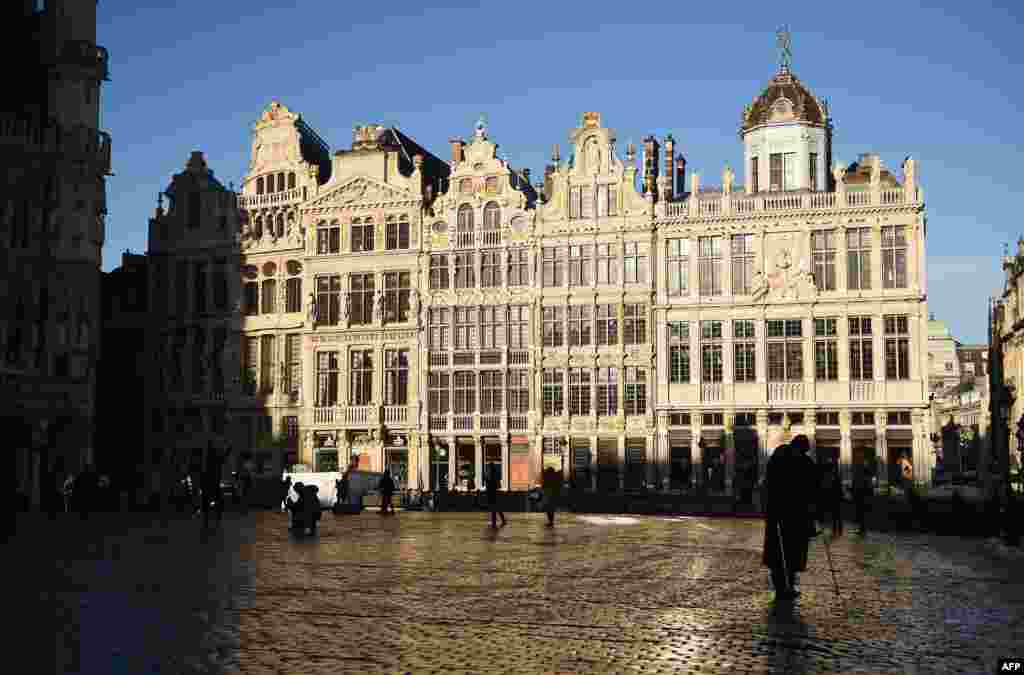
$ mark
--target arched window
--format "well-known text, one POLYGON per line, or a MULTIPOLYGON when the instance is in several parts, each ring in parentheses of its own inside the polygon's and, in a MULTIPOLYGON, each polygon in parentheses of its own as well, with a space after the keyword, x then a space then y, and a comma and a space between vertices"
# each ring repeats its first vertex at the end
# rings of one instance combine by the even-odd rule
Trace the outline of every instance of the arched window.
POLYGON ((283 237, 285 233, 284 217, 283 213, 278 213, 276 218, 277 230, 277 237, 283 237))
POLYGON ((263 224, 262 217, 258 216, 253 220, 253 226, 252 230, 254 238, 261 238, 263 233, 263 224))
POLYGON ((490 202, 484 207, 483 218, 483 245, 488 246, 493 246, 500 245, 500 229, 501 213, 500 208, 496 202, 490 202))
POLYGON ((264 194, 264 181, 263 177, 258 177, 256 180, 256 195, 260 195, 264 194))
POLYGON ((296 175, 293 171, 288 174, 288 189, 290 190, 296 188, 296 175))
POLYGON ((277 191, 282 193, 285 189, 285 174, 282 172, 277 175, 277 191))
POLYGON ((462 247, 467 246, 471 247, 475 245, 474 236, 475 225, 474 220, 474 213, 472 207, 468 204, 464 204, 458 208, 457 219, 457 246, 462 247))

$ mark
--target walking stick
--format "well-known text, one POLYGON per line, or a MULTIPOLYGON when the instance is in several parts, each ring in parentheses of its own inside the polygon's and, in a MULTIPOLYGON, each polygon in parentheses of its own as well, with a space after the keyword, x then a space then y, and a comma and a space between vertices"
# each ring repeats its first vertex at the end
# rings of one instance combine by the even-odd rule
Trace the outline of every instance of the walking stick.
POLYGON ((827 557, 831 573, 833 579, 835 592, 838 598, 842 600, 832 559, 829 543, 830 536, 824 539, 827 557))
POLYGON ((780 550, 780 554, 786 586, 786 590, 790 592, 792 591, 788 569, 786 562, 784 550, 784 543, 781 530, 781 523, 777 521, 777 533, 780 550))

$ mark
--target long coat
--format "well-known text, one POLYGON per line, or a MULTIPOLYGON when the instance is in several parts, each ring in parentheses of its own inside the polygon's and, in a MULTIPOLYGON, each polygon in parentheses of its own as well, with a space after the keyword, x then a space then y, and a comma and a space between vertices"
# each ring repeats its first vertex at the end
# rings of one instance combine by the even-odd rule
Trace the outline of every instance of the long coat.
POLYGON ((815 494, 817 485, 806 464, 813 468, 813 462, 785 444, 776 448, 766 467, 765 492, 767 512, 762 561, 768 568, 784 567, 788 573, 801 572, 806 569, 809 541, 809 503, 815 494), (780 548, 780 538, 784 548, 780 548))

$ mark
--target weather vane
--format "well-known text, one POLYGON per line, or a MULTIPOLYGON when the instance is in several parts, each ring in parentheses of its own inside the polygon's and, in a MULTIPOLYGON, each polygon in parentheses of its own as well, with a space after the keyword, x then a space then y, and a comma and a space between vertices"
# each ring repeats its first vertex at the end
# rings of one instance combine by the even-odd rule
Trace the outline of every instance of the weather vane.
POLYGON ((780 66, 780 70, 788 71, 790 69, 792 60, 791 41, 791 34, 787 25, 782 25, 777 32, 777 46, 779 50, 780 66))

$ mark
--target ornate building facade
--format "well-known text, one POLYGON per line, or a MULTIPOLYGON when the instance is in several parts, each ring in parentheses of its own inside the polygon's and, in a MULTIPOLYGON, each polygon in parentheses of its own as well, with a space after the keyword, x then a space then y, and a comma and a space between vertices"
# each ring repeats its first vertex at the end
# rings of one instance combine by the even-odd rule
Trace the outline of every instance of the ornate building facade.
POLYGON ((24 44, 9 44, 19 55, 23 82, 10 86, 0 107, 0 271, 0 396, 13 440, 17 491, 37 505, 55 496, 64 473, 75 473, 94 460, 95 365, 99 346, 101 252, 105 234, 106 178, 110 173, 111 138, 100 128, 100 92, 108 74, 108 52, 96 43, 96 2, 92 0, 49 0, 45 2, 10 2, 2 11, 10 35, 24 44))
POLYGON ((485 462, 499 463, 505 489, 526 489, 544 466, 555 466, 579 488, 595 490, 670 489, 696 485, 722 490, 757 482, 767 458, 766 436, 773 424, 810 435, 818 451, 849 467, 873 453, 884 463, 909 455, 918 481, 926 481, 935 458, 929 438, 924 204, 913 159, 906 158, 900 181, 869 153, 850 166, 832 165, 832 125, 828 109, 784 65, 741 117, 745 167, 742 181, 726 166, 720 187, 702 186, 699 175, 689 176, 674 139, 645 138, 641 168, 632 144, 620 155, 615 132, 590 111, 570 133, 567 162, 556 144, 541 183, 501 159, 482 119, 468 141, 452 138, 450 161, 437 159, 397 129, 378 125, 356 126, 351 149, 327 155, 326 146, 298 115, 275 101, 255 126, 252 161, 237 201, 241 216, 237 237, 238 332, 227 340, 237 346, 238 385, 225 388, 236 447, 248 447, 259 430, 290 439, 287 449, 260 462, 276 470, 294 463, 325 471, 349 465, 394 472, 403 486, 423 489, 476 487, 485 462))

